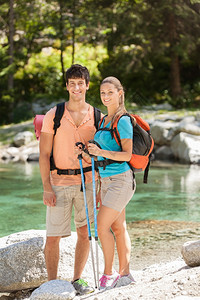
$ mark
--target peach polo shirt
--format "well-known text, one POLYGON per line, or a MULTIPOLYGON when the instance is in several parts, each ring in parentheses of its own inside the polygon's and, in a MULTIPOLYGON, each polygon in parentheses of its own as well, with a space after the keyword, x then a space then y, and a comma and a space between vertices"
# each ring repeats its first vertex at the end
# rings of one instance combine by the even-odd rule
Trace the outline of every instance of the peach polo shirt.
MULTIPOLYGON (((54 136, 53 151, 54 161, 57 168, 62 169, 80 169, 79 161, 76 154, 74 152, 74 146, 76 142, 81 142, 86 145, 89 140, 93 139, 96 129, 94 125, 94 109, 90 104, 88 111, 84 118, 78 127, 75 124, 69 112, 66 107, 62 118, 60 127, 57 130, 55 137, 54 136)), ((51 184, 58 186, 64 186, 77 185, 81 184, 81 175, 58 175, 56 169, 51 172, 51 184)), ((55 115, 56 107, 54 107, 47 112, 44 118, 41 132, 47 133, 54 134, 53 128, 54 124, 53 119, 55 115)), ((88 183, 92 182, 92 172, 85 172, 85 182, 88 183)), ((83 168, 91 165, 86 162, 83 158, 82 162, 83 164, 83 168)))

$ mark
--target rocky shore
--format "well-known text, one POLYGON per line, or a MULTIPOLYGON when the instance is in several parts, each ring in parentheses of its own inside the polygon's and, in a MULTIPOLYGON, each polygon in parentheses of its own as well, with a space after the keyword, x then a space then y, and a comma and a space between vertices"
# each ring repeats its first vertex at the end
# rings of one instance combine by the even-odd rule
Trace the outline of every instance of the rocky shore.
MULTIPOLYGON (((165 104, 167 105, 150 107, 153 110, 145 109, 137 113, 142 117, 150 124, 151 129, 151 133, 155 143, 154 152, 153 150, 155 160, 171 161, 175 161, 186 164, 195 164, 200 165, 200 111, 191 112, 183 111, 173 111, 171 105, 165 104), (165 109, 164 113, 161 111, 165 109)), ((39 144, 35 137, 34 130, 33 121, 15 125, 2 127, 0 129, 0 134, 7 136, 7 143, 5 142, 0 144, 0 161, 13 162, 38 161, 39 155, 39 144)), ((40 113, 40 111, 36 111, 36 113, 40 113)))
MULTIPOLYGON (((132 286, 121 287, 101 293, 97 290, 92 294, 85 296, 76 296, 70 282, 73 271, 73 256, 76 236, 62 240, 61 261, 59 268, 59 279, 48 283, 43 252, 45 237, 45 231, 29 231, 13 234, 7 237, 0 238, 0 300, 34 300, 87 299, 96 300, 110 298, 111 300, 140 299, 148 300, 153 299, 159 300, 180 299, 184 300, 195 299, 200 299, 200 223, 188 222, 152 221, 128 223, 128 229, 132 240, 131 271, 137 283, 132 286), (191 266, 187 259, 197 261, 196 266, 191 266), (186 251, 187 243, 191 243, 190 252, 186 251)), ((200 165, 200 112, 194 112, 190 115, 186 112, 173 112, 168 105, 168 112, 161 113, 162 108, 157 106, 152 113, 145 109, 139 114, 150 123, 152 135, 155 141, 154 156, 155 161, 177 161, 181 163, 200 165)), ((1 127, 0 134, 5 137, 0 146, 0 162, 24 162, 39 161, 39 144, 34 135, 33 120, 19 124, 1 127)), ((89 259, 83 275, 90 285, 94 285, 91 263, 91 259, 89 259)), ((100 266, 100 272, 103 273, 103 256, 99 246, 100 266)), ((116 259, 115 268, 118 268, 116 259)))
MULTIPOLYGON (((0 283, 0 300, 19 300, 23 299, 30 300, 39 300, 80 299, 103 300, 108 297, 112 300, 117 299, 123 300, 128 299, 154 299, 158 300, 179 299, 200 299, 200 242, 198 241, 200 236, 200 227, 198 222, 146 221, 133 223, 128 225, 128 229, 132 242, 131 271, 136 281, 135 285, 117 288, 101 293, 97 290, 92 294, 85 296, 76 296, 71 286, 70 281, 72 277, 73 269, 73 256, 76 239, 75 233, 69 238, 62 239, 59 270, 59 279, 48 283, 45 281, 47 276, 44 259, 43 251, 45 240, 45 231, 39 230, 30 230, 14 234, 0 239, 0 264, 1 268, 0 283), (186 257, 190 259, 196 259, 196 266, 190 267, 186 262, 186 257), (198 240, 196 251, 192 245, 189 252, 186 248, 188 242, 194 245, 198 240), (142 237, 140 242, 135 242, 138 236, 142 237)), ((91 258, 89 257, 83 276, 94 287, 94 281, 92 269, 91 258)), ((103 258, 101 249, 99 246, 99 252, 100 274, 103 270, 103 258)), ((117 265, 115 261, 115 267, 117 271, 117 265)))

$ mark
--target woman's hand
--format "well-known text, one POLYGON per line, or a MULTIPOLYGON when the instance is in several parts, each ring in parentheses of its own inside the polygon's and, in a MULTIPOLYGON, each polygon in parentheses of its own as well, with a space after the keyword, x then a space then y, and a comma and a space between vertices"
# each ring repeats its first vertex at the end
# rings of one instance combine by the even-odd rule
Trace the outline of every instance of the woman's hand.
POLYGON ((92 143, 88 143, 88 150, 91 155, 97 156, 101 156, 101 155, 100 152, 101 154, 101 149, 96 145, 92 143))

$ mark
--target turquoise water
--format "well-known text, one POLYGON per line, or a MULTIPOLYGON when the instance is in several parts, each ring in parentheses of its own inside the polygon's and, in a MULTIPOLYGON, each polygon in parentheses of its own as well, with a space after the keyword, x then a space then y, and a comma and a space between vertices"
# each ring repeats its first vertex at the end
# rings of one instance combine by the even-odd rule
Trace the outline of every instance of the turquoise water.
MULTIPOLYGON (((194 166, 170 165, 153 165, 150 170, 148 184, 146 185, 142 183, 142 174, 137 174, 137 189, 135 194, 127 207, 127 222, 142 220, 151 220, 149 219, 162 220, 193 221, 200 221, 200 207, 199 203, 200 193, 200 186, 199 182, 200 176, 200 167, 194 166)), ((45 219, 46 209, 42 201, 42 188, 38 163, 27 164, 0 164, 0 236, 4 236, 12 233, 30 229, 45 229, 45 219)), ((75 230, 73 222, 72 223, 72 230, 75 230)))

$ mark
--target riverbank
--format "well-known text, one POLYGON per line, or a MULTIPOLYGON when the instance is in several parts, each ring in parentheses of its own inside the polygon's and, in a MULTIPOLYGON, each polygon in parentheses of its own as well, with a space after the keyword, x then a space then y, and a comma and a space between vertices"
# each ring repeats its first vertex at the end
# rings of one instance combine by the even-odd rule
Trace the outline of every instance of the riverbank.
MULTIPOLYGON (((106 298, 123 300, 128 299, 154 299, 158 300, 165 299, 173 299, 179 296, 196 297, 200 295, 200 276, 199 278, 200 267, 190 268, 183 262, 181 255, 181 247, 185 242, 200 239, 200 222, 156 221, 156 220, 144 221, 129 223, 128 228, 132 243, 131 264, 131 269, 137 282, 136 286, 131 286, 124 288, 120 288, 100 294, 77 297, 73 299, 104 299, 106 298)), ((13 300, 30 299, 31 291, 24 291, 20 292, 0 295, 0 300, 13 300)), ((115 259, 115 267, 117 270, 117 256, 115 259)))

